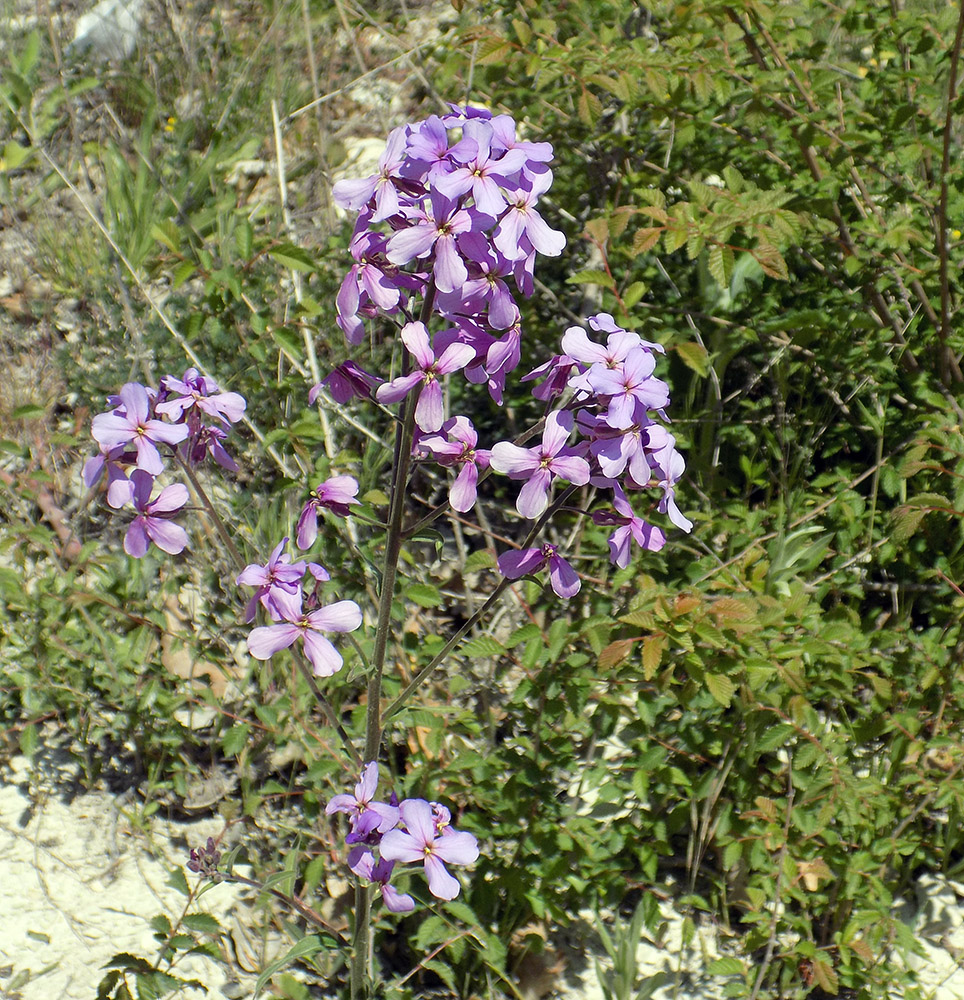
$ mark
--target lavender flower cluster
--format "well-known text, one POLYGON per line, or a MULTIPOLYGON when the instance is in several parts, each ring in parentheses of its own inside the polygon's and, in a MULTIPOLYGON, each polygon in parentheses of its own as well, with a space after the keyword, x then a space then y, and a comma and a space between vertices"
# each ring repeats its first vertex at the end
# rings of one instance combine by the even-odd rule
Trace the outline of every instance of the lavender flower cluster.
MULTIPOLYGON (((551 184, 551 145, 518 140, 512 117, 453 105, 449 114, 394 129, 374 176, 336 183, 333 196, 340 207, 359 212, 350 248, 355 261, 337 295, 337 322, 352 345, 363 340, 363 317, 394 316, 408 360, 404 374, 387 381, 350 360, 341 365, 309 395, 313 402, 323 385, 340 404, 356 396, 391 404, 415 395, 415 455, 457 471, 448 496, 453 509, 464 514, 476 504, 479 472, 488 468, 523 483, 515 507, 523 518, 538 519, 548 508, 551 488, 556 481, 611 491, 613 505, 593 512, 595 523, 614 526, 609 541, 611 561, 620 568, 629 564, 633 545, 655 552, 665 544, 665 533, 637 514, 629 495, 654 486, 663 492, 656 509, 685 531, 693 526, 675 504, 675 487, 685 467, 672 435, 662 424, 670 397, 666 383, 653 374, 663 348, 619 327, 609 313, 589 317, 589 327, 606 340, 598 343, 580 326, 569 327, 562 339, 562 352, 524 377, 523 381, 542 379, 532 393, 547 405, 541 445, 525 448, 507 441, 479 449, 477 432, 467 415, 445 418, 441 379, 460 371, 470 383, 485 384, 493 400, 501 405, 507 377, 520 361, 520 313, 507 279, 524 295, 532 294, 535 254, 560 255, 565 237, 545 224, 535 205, 551 184), (423 315, 437 315, 445 327, 432 334, 413 308, 421 299, 423 315)), ((578 574, 552 544, 504 553, 497 560, 502 575, 514 579, 548 566, 551 586, 560 597, 570 598, 581 588, 578 574)))
POLYGON ((422 863, 430 891, 437 899, 452 900, 460 893, 460 882, 448 872, 446 865, 468 865, 476 861, 480 853, 475 835, 452 828, 450 811, 439 803, 418 799, 405 799, 399 803, 393 792, 389 803, 374 801, 378 780, 378 764, 373 762, 365 766, 352 794, 337 794, 326 806, 326 814, 346 813, 351 827, 345 841, 352 846, 348 856, 348 867, 360 878, 378 886, 387 908, 393 912, 411 912, 415 906, 413 898, 396 890, 390 883, 395 863, 422 863))
POLYGON ((125 384, 117 395, 108 398, 110 410, 93 417, 92 434, 101 451, 84 465, 83 478, 88 488, 92 488, 107 474, 107 503, 116 510, 131 506, 136 513, 125 535, 124 550, 133 557, 144 557, 151 542, 170 554, 178 554, 188 545, 185 530, 171 520, 189 500, 187 488, 180 482, 166 486, 152 499, 156 477, 164 472, 164 463, 158 445, 167 445, 181 461, 195 467, 208 455, 224 468, 236 472, 237 466, 222 444, 232 424, 241 419, 247 403, 239 393, 223 392, 215 381, 190 367, 181 379, 171 375, 161 377, 159 390, 133 382, 125 384))

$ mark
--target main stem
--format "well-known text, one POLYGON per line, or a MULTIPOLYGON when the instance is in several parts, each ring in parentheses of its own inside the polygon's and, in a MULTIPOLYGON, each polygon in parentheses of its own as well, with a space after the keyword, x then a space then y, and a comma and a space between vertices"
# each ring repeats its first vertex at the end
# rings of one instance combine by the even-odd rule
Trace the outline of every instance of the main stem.
MULTIPOLYGON (((404 539, 402 525, 415 425, 415 400, 408 398, 403 404, 396 431, 393 473, 384 563, 382 573, 375 641, 367 690, 366 738, 363 759, 365 763, 377 760, 382 737, 380 713, 381 687, 388 640, 391 629, 391 615, 398 564, 404 539)), ((351 1000, 360 1000, 371 992, 371 886, 355 885, 355 921, 350 978, 351 1000)), ((427 325, 434 307, 435 287, 434 282, 427 287, 419 320, 427 325)), ((403 371, 408 371, 407 355, 403 362, 403 371)))

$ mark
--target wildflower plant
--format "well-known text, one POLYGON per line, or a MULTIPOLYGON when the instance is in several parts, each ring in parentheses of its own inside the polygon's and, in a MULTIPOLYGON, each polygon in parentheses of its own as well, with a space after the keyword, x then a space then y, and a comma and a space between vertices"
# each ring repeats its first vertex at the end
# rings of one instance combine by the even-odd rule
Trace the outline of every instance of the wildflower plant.
MULTIPOLYGON (((225 527, 218 527, 238 564, 239 619, 254 625, 247 635, 248 652, 261 661, 293 646, 295 659, 344 745, 354 790, 332 797, 325 812, 347 817, 346 865, 356 881, 350 991, 355 998, 371 990, 373 889, 391 913, 411 912, 425 893, 407 894, 392 886, 393 875, 409 866, 422 865, 430 897, 448 901, 459 895, 464 875, 483 849, 474 834, 456 829, 445 804, 378 792, 385 728, 492 608, 513 581, 546 573, 553 592, 567 600, 580 590, 580 574, 552 529, 559 517, 587 516, 614 529, 609 540, 611 562, 626 567, 637 550, 656 552, 667 542, 663 528, 649 522, 648 506, 686 532, 693 526, 676 504, 675 490, 685 465, 665 424, 670 390, 655 373, 663 350, 601 313, 563 332, 558 353, 519 380, 543 408, 541 420, 517 439, 483 442, 467 413, 448 413, 446 383, 459 378, 501 406, 521 358, 522 329, 517 297, 532 295, 537 257, 562 255, 567 240, 541 216, 540 200, 552 183, 550 144, 522 140, 511 116, 453 104, 448 113, 394 129, 373 176, 334 185, 335 204, 358 215, 349 247, 352 260, 335 302, 337 325, 354 349, 365 341, 366 327, 393 334, 396 371, 368 372, 364 358, 345 361, 309 391, 309 403, 364 401, 395 408, 395 446, 376 607, 366 612, 353 599, 327 600, 338 585, 326 568, 290 551, 288 537, 246 564, 225 527), (416 533, 451 511, 468 518, 480 502, 479 486, 488 475, 507 476, 521 523, 518 540, 501 551, 496 563, 499 579, 486 599, 389 706, 381 692, 392 631, 392 609, 403 548, 416 533), (365 734, 346 734, 318 682, 342 669, 344 638, 362 628, 374 637, 368 660, 365 734), (452 479, 447 501, 417 516, 407 504, 413 472, 434 465, 452 479)), ((167 457, 186 474, 203 508, 214 512, 193 469, 209 458, 226 470, 238 468, 227 449, 229 431, 244 413, 244 399, 192 368, 180 378, 165 375, 156 389, 129 382, 92 423, 101 452, 84 467, 88 487, 106 477, 109 506, 135 511, 124 548, 138 558, 153 544, 174 555, 190 544, 184 527, 172 520, 187 510, 188 490, 180 483, 165 484, 152 500, 156 478, 165 475, 167 457)), ((359 505, 357 479, 341 472, 310 488, 291 536, 303 554, 315 545, 322 517, 348 518, 359 505)), ((207 875, 218 864, 192 856, 191 869, 207 875)))

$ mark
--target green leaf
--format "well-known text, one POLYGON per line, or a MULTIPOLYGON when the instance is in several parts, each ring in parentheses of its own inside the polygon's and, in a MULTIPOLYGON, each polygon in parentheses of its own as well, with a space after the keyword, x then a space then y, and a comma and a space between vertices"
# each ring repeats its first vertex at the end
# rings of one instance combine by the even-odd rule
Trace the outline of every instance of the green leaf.
POLYGON ((709 249, 707 263, 710 273, 722 290, 728 288, 733 271, 734 261, 734 255, 731 247, 720 244, 716 244, 709 249))
POLYGON ((730 678, 723 674, 706 673, 705 678, 706 686, 712 696, 718 703, 724 707, 729 707, 736 690, 736 686, 730 678))
POLYGON ((708 965, 706 970, 708 974, 721 976, 726 975, 745 975, 747 970, 745 963, 740 959, 732 956, 728 956, 714 960, 708 965))
POLYGON ((10 415, 12 419, 19 420, 29 420, 41 418, 45 415, 45 411, 43 407, 35 404, 27 404, 15 408, 10 415))
POLYGON ((23 146, 13 140, 9 140, 5 145, 3 149, 2 158, 0 158, 0 170, 9 171, 16 170, 25 164, 31 157, 34 153, 34 149, 29 146, 23 146))
POLYGON ((250 727, 245 723, 240 723, 233 726, 224 733, 221 740, 223 753, 227 757, 233 757, 248 743, 250 734, 250 727))
POLYGON ((312 955, 322 948, 322 944, 317 935, 311 935, 302 939, 293 946, 285 955, 266 966, 256 982, 254 994, 256 998, 272 976, 286 966, 299 959, 312 955))
POLYGON ((615 289, 615 281, 610 275, 603 271, 597 270, 585 269, 574 273, 567 278, 567 283, 574 284, 594 284, 609 289, 615 289))
POLYGON ((648 285, 644 282, 640 281, 636 281, 627 287, 623 294, 623 306, 628 310, 638 303, 648 289, 648 285))
POLYGON ((314 272, 317 268, 316 262, 306 250, 291 243, 285 243, 268 250, 270 256, 289 269, 306 273, 314 272))
POLYGON ((422 607, 427 608, 438 607, 443 603, 443 599, 438 589, 434 585, 419 583, 415 583, 408 586, 404 592, 406 599, 422 607))
POLYGON ((246 219, 242 219, 238 224, 235 230, 235 241, 239 257, 246 262, 251 256, 253 244, 253 237, 254 231, 250 221, 246 219))
POLYGON ((30 758, 36 751, 39 741, 39 733, 38 728, 33 722, 25 726, 20 735, 19 744, 21 752, 24 756, 30 758))
POLYGON ((217 919, 210 914, 204 913, 192 913, 184 916, 182 923, 191 930, 204 933, 208 933, 217 935, 221 933, 221 927, 217 919))
POLYGON ((687 367, 702 377, 706 376, 710 370, 709 357, 705 348, 699 343, 695 341, 690 341, 675 345, 675 349, 680 358, 687 367))
POLYGON ((458 651, 469 658, 480 658, 500 656, 505 652, 505 647, 491 636, 478 636, 464 643, 458 651))
POLYGON ((169 874, 167 884, 185 896, 190 896, 191 891, 188 885, 184 872, 181 868, 174 868, 169 870, 169 874))

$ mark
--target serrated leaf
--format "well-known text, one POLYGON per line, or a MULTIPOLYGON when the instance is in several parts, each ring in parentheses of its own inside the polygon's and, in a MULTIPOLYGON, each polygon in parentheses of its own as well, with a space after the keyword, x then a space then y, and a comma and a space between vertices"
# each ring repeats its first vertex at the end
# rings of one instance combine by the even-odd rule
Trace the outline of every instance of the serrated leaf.
POLYGON ((827 993, 835 996, 838 992, 838 976, 830 961, 820 954, 813 959, 813 974, 815 983, 827 993))
POLYGON ((218 920, 212 914, 202 913, 192 913, 184 916, 182 923, 191 930, 203 933, 217 934, 221 934, 221 927, 218 920))
POLYGON ((226 731, 222 737, 222 751, 226 757, 234 757, 247 744, 250 734, 250 727, 245 723, 241 723, 233 726, 226 731))
POLYGON ((723 628, 728 621, 748 621, 755 618, 754 612, 745 601, 728 597, 714 600, 709 608, 710 614, 717 618, 717 623, 723 628))
POLYGON ((688 228, 684 223, 674 220, 667 223, 663 236, 663 245, 666 253, 673 253, 686 243, 688 238, 688 228))
POLYGON ((239 257, 243 260, 247 261, 251 256, 253 244, 253 236, 254 232, 253 227, 247 219, 242 219, 238 224, 235 230, 235 241, 239 257))
POLYGON ((796 734, 796 729, 788 723, 779 723, 769 727, 758 739, 756 743, 756 750, 761 753, 771 752, 786 745, 796 734))
POLYGON ((608 221, 604 218, 596 218, 588 221, 584 228, 585 233, 596 242, 600 244, 604 243, 609 237, 609 226, 608 221))
POLYGON ((615 283, 613 278, 604 271, 589 269, 578 271, 571 275, 567 279, 567 283, 574 284, 596 284, 609 289, 615 288, 615 283))
POLYGON ((782 280, 788 280, 788 271, 786 263, 782 255, 776 247, 771 244, 760 243, 751 253, 766 275, 782 280))
POLYGON ((519 40, 522 45, 527 47, 532 37, 532 31, 529 25, 523 20, 516 18, 512 18, 512 24, 519 40))
POLYGON ((505 642, 505 648, 511 649, 525 642, 541 636, 541 631, 537 625, 530 623, 519 628, 513 632, 505 642))
POLYGON ((458 652, 470 658, 481 658, 499 656, 505 652, 505 648, 496 640, 489 636, 479 636, 465 642, 458 652))
POLYGON ((173 270, 171 278, 172 286, 175 290, 180 287, 193 277, 196 272, 196 266, 191 260, 184 260, 173 270))
POLYGON ((623 306, 628 310, 633 308, 641 299, 648 289, 647 283, 641 281, 637 281, 630 284, 624 291, 622 296, 623 302, 623 306))
POLYGON ((184 872, 181 868, 174 868, 169 870, 169 874, 167 884, 185 896, 190 896, 191 891, 188 885, 184 872))
POLYGON ((651 681, 660 668, 663 652, 666 642, 666 636, 662 633, 656 633, 645 637, 643 641, 642 657, 643 673, 646 681, 651 681))
POLYGON ((716 244, 709 249, 707 263, 710 273, 720 288, 724 289, 728 288, 733 271, 734 261, 734 255, 731 247, 721 244, 716 244))
POLYGON ((637 640, 631 639, 621 639, 610 643, 599 654, 597 664, 600 670, 609 670, 625 660, 637 640))
POLYGON ((744 962, 740 959, 733 956, 727 956, 715 960, 708 964, 706 971, 709 975, 745 975, 747 970, 744 962))
POLYGON ((479 549, 468 556, 465 563, 464 572, 469 573, 477 572, 482 569, 495 568, 497 564, 495 557, 488 549, 479 549))
POLYGON ((499 37, 493 37, 483 41, 480 45, 476 61, 483 65, 493 64, 498 65, 504 65, 511 56, 513 50, 511 44, 499 37))
POLYGON ((731 702, 736 690, 736 686, 732 680, 725 675, 710 673, 706 673, 705 679, 706 686, 712 696, 718 703, 724 707, 728 707, 731 702))
POLYGON ((660 236, 664 231, 662 227, 646 227, 636 230, 633 236, 632 253, 634 257, 653 248, 658 241, 660 236))

